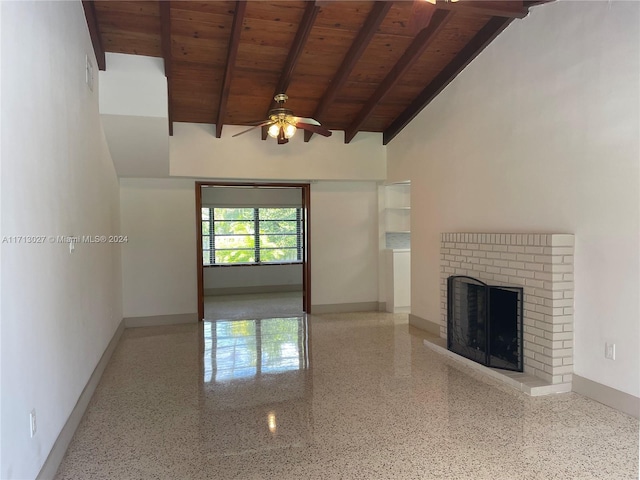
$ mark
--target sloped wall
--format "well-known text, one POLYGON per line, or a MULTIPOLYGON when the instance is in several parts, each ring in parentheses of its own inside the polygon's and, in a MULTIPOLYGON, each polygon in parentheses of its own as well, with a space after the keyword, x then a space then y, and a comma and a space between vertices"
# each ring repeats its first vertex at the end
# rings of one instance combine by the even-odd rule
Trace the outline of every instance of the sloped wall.
POLYGON ((640 307, 637 300, 640 289, 640 194, 639 181, 640 3, 615 1, 561 1, 534 7, 527 18, 515 21, 484 51, 388 146, 388 180, 412 180, 412 313, 436 323, 440 315, 439 260, 440 234, 444 232, 559 232, 575 234, 575 319, 574 374, 640 397, 640 307), (604 358, 604 342, 617 343, 615 362, 604 358))

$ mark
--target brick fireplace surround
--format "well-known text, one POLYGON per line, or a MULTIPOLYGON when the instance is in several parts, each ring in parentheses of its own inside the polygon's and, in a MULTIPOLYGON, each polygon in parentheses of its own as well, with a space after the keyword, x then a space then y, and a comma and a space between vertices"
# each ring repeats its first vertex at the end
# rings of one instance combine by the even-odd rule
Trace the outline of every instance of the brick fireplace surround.
MULTIPOLYGON (((542 381, 539 385, 546 384, 553 387, 544 393, 570 390, 573 370, 573 302, 574 282, 573 273, 574 236, 570 234, 442 233, 440 255, 441 261, 440 285, 441 307, 440 337, 447 338, 447 278, 452 275, 463 275, 473 277, 491 285, 504 286, 518 286, 524 288, 524 344, 523 348, 525 373, 542 381)), ((504 372, 508 377, 514 374, 504 372)))

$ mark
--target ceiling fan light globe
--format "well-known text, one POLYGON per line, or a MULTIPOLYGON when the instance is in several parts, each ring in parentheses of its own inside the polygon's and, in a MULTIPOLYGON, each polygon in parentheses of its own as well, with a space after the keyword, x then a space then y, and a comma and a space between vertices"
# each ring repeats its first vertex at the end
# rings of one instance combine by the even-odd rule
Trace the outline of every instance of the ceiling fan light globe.
POLYGON ((278 124, 273 124, 269 127, 268 132, 269 136, 270 136, 273 138, 277 138, 279 133, 280 128, 278 124))
POLYGON ((287 124, 284 128, 284 132, 285 138, 289 139, 295 135, 296 131, 297 130, 295 126, 291 124, 287 124))

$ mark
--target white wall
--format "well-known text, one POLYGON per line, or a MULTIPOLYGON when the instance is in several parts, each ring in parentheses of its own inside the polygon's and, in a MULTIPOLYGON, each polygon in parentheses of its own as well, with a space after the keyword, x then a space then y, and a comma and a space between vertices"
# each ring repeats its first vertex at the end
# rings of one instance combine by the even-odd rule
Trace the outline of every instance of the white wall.
POLYGON ((119 178, 127 177, 158 178, 167 177, 169 173, 169 151, 168 122, 166 118, 135 116, 101 114, 101 120, 117 174, 119 178))
POLYGON ((383 180, 386 174, 386 149, 382 144, 382 134, 361 132, 349 145, 344 144, 343 132, 335 132, 328 138, 315 135, 308 144, 303 142, 303 134, 297 133, 287 145, 279 145, 270 137, 265 141, 261 140, 259 129, 235 138, 231 136, 247 128, 238 126, 224 126, 222 138, 216 139, 214 125, 182 123, 174 123, 174 136, 170 138, 170 176, 228 179, 285 180, 383 180))
POLYGON ((205 294, 207 289, 236 289, 250 287, 255 289, 257 287, 274 287, 272 286, 285 287, 290 286, 292 291, 300 290, 302 285, 302 264, 293 264, 291 265, 271 265, 249 266, 236 266, 214 267, 204 268, 204 275, 203 275, 205 294))
POLYGON ((145 56, 113 53, 106 53, 106 70, 99 72, 100 85, 99 106, 105 133, 118 177, 167 177, 169 173, 168 92, 163 59, 145 56))
MULTIPOLYGON (((2 408, 1 381, 2 364, 3 366, 2 355, 2 300, 1 289, 0 292, 0 472, 3 472, 2 450, 2 414, 1 416, 2 408)), ((3 64, 1 60, 2 44, 2 35, 0 35, 0 113, 2 110, 1 102, 2 104, 2 68, 3 64)), ((2 141, 2 119, 3 115, 0 114, 0 186, 2 179, 1 175, 2 141)), ((2 236, 4 231, 2 225, 2 198, 0 194, 0 236, 2 236)), ((0 273, 2 270, 2 250, 0 247, 0 273)), ((0 28, 2 24, 2 12, 3 10, 0 5, 0 28)))
POLYGON ((164 73, 164 63, 162 58, 116 53, 105 53, 106 70, 99 72, 101 87, 99 101, 100 113, 112 115, 154 117, 168 119, 168 99, 167 82, 164 73))
POLYGON ((377 186, 375 182, 319 182, 311 185, 311 288, 313 305, 326 305, 350 303, 378 302, 378 205, 377 186))
POLYGON ((197 274, 195 196, 195 182, 191 180, 175 179, 120 179, 121 228, 122 235, 128 235, 128 243, 124 244, 122 250, 123 298, 123 317, 139 317, 161 315, 188 314, 197 313, 197 274))
MULTIPOLYGON (((122 235, 128 235, 129 241, 122 249, 123 301, 124 317, 129 317, 191 313, 197 311, 197 283, 195 205, 194 181, 181 179, 120 179, 121 223, 122 235)), ((317 305, 331 305, 347 303, 374 302, 378 301, 378 287, 377 187, 375 182, 319 182, 311 185, 312 304, 317 305)))
MULTIPOLYGON (((85 55, 94 56, 80 2, 1 2, 2 74, 1 98, 2 140, 2 235, 106 235, 118 233, 119 225, 118 183, 101 127, 98 111, 98 84, 91 92, 85 82, 85 55)), ((27 479, 36 477, 91 374, 121 321, 121 291, 120 250, 117 244, 79 244, 72 255, 67 244, 50 243, 47 238, 44 244, 3 243, 1 281, 2 311, 2 400, 1 421, 2 461, 0 477, 4 479, 27 479), (33 407, 37 414, 37 433, 32 439, 29 434, 29 413, 33 407)))
POLYGON ((302 192, 302 187, 289 187, 285 188, 267 187, 258 188, 251 186, 225 187, 220 186, 202 186, 202 206, 233 207, 245 206, 252 207, 299 207, 303 205, 302 192))
POLYGON ((575 373, 636 396, 640 395, 638 368, 640 363, 639 320, 639 218, 640 210, 639 167, 639 44, 640 5, 636 2, 584 2, 562 1, 533 8, 528 18, 515 21, 388 146, 389 181, 409 178, 412 183, 412 313, 437 323, 439 316, 439 233, 444 232, 554 232, 575 234, 575 373), (604 340, 616 342, 616 361, 604 360, 604 340))

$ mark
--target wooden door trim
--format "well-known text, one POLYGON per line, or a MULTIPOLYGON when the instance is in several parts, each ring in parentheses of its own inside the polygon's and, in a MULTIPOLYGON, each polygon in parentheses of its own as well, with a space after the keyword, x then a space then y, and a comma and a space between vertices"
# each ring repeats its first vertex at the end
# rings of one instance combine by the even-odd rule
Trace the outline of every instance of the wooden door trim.
POLYGON ((310 222, 310 183, 289 183, 285 182, 281 183, 235 182, 218 182, 196 181, 195 186, 196 220, 196 229, 197 237, 196 241, 197 251, 197 274, 198 318, 201 322, 204 318, 204 283, 202 249, 202 222, 201 218, 202 198, 202 187, 212 186, 225 187, 223 186, 244 187, 259 187, 271 188, 275 187, 288 188, 297 188, 301 189, 302 195, 302 207, 305 213, 304 232, 304 252, 302 264, 303 298, 303 310, 307 313, 311 313, 311 258, 310 253, 311 249, 310 222))
POLYGON ((201 214, 202 202, 201 187, 204 182, 196 182, 195 186, 196 216, 196 226, 197 262, 197 284, 198 306, 198 321, 202 321, 204 318, 204 293, 203 270, 202 233, 202 212, 201 214))

